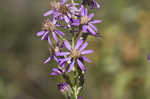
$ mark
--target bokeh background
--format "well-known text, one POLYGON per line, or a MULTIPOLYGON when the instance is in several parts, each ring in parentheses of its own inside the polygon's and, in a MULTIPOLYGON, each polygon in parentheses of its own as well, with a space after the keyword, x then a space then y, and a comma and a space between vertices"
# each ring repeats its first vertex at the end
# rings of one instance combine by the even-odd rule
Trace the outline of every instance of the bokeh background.
MULTIPOLYGON (((150 62, 147 61, 147 56, 150 52, 150 0, 103 0, 104 4, 100 10, 95 10, 96 14, 96 19, 102 19, 103 23, 98 26, 103 38, 100 40, 96 39, 93 37, 88 38, 90 42, 89 49, 94 49, 96 52, 89 56, 92 61, 87 67, 85 87, 82 94, 84 99, 150 99, 150 62)), ((49 5, 49 0, 0 0, 0 99, 66 99, 58 91, 56 87, 57 82, 55 78, 48 75, 51 71, 51 69, 56 64, 52 64, 54 63, 43 65, 42 62, 48 57, 49 53, 48 48, 47 50, 48 45, 46 41, 40 41, 40 38, 36 37, 35 33, 41 30, 41 25, 43 18, 42 14, 48 9, 49 5)))

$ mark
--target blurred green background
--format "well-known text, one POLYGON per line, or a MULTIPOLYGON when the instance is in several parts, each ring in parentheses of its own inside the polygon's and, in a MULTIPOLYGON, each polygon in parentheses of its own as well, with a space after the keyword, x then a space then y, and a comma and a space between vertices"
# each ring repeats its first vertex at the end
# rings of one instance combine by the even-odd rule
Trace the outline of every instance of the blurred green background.
MULTIPOLYGON (((95 10, 96 14, 96 19, 102 19, 103 23, 98 26, 104 39, 100 40, 96 39, 93 37, 88 38, 90 42, 89 49, 94 49, 96 52, 89 56, 93 63, 87 65, 87 69, 85 86, 84 90, 82 94, 84 99, 150 99, 150 64, 147 60, 147 56, 150 52, 150 0, 103 0, 104 4, 100 10, 95 10)), ((56 64, 52 64, 54 63, 43 65, 42 62, 47 58, 49 54, 47 41, 42 41, 34 34, 41 30, 41 25, 43 18, 42 14, 48 9, 49 5, 49 0, 0 0, 0 67, 0 99, 66 99, 58 91, 56 87, 57 82, 54 77, 47 75, 51 72, 51 68, 56 64)))

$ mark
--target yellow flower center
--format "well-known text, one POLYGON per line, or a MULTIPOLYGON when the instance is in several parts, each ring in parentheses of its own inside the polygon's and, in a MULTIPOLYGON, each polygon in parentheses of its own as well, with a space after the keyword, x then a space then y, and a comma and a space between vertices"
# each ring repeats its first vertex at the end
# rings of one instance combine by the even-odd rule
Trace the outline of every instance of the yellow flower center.
POLYGON ((59 11, 64 14, 68 14, 66 13, 70 10, 64 5, 60 6, 60 7, 59 11))
POLYGON ((41 29, 49 31, 54 31, 55 27, 55 25, 50 21, 45 21, 43 24, 43 28, 41 29))
POLYGON ((82 16, 80 20, 81 22, 79 23, 84 24, 88 24, 88 20, 89 22, 88 17, 89 16, 82 16))
POLYGON ((71 56, 75 58, 77 58, 81 55, 80 54, 77 50, 73 50, 72 53, 72 55, 71 56))
POLYGON ((52 9, 57 9, 58 8, 59 10, 61 5, 60 2, 52 1, 51 0, 50 5, 52 9))

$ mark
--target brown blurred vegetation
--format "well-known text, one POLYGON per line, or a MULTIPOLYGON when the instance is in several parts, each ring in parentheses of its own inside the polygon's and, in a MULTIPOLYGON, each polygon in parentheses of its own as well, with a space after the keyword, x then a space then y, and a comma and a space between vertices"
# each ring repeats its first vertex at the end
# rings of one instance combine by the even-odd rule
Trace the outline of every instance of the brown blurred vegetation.
MULTIPOLYGON (((150 99, 150 76, 150 64, 147 60, 147 56, 150 52, 150 5, 149 7, 150 1, 148 0, 103 0, 104 4, 100 10, 95 10, 96 14, 96 19, 102 19, 103 23, 97 26, 103 37, 102 41, 89 36, 90 45, 88 49, 94 49, 96 52, 89 56, 93 63, 87 65, 87 69, 85 86, 83 94, 84 99, 150 99)), ((49 0, 1 0, 0 7, 0 99, 64 99, 64 97, 60 94, 56 88, 57 79, 48 75, 51 71, 51 68, 55 66, 54 63, 43 65, 42 62, 48 57, 49 53, 47 47, 48 45, 46 41, 41 41, 35 34, 41 29, 42 15, 48 8, 49 4, 49 0)))

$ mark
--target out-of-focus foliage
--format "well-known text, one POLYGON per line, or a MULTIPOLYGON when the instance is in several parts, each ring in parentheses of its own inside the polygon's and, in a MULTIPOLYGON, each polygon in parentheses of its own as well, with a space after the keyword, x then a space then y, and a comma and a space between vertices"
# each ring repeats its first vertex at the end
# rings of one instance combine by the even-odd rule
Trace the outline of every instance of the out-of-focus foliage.
MULTIPOLYGON (((150 5, 150 0, 103 0, 104 4, 100 10, 95 10, 96 14, 96 19, 102 18, 103 22, 100 26, 98 26, 103 38, 102 40, 96 40, 92 37, 89 37, 90 43, 89 49, 94 49, 96 52, 89 56, 91 58, 92 62, 87 68, 85 88, 83 93, 84 99, 150 99, 150 64, 146 58, 150 51, 150 5)), ((64 97, 60 94, 56 88, 57 81, 52 77, 48 75, 51 72, 51 68, 56 65, 52 63, 51 64, 43 65, 42 62, 48 57, 49 53, 47 49, 48 45, 46 41, 42 41, 34 35, 40 30, 41 26, 40 26, 43 18, 42 15, 48 8, 49 4, 49 0, 3 0, 0 4, 0 99, 64 99, 64 97)))

